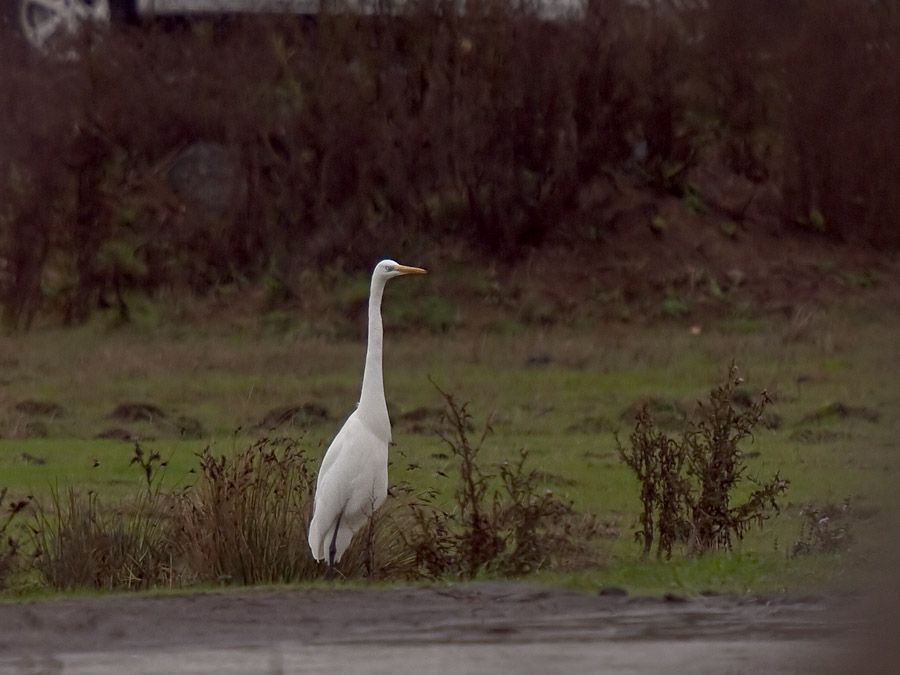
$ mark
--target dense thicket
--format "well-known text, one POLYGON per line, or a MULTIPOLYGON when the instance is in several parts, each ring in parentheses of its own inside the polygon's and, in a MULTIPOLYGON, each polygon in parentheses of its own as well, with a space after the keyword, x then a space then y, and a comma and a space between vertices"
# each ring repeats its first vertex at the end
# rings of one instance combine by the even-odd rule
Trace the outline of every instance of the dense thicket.
POLYGON ((5 35, 0 54, 0 235, 2 239, 2 290, 7 326, 28 326, 37 312, 54 311, 72 323, 85 319, 97 306, 114 306, 127 316, 127 293, 173 287, 199 291, 222 282, 267 274, 286 281, 305 264, 337 259, 350 266, 366 265, 385 247, 396 254, 434 242, 463 244, 508 259, 552 237, 575 242, 588 229, 603 226, 584 204, 592 185, 615 176, 678 195, 692 190, 687 176, 694 166, 715 156, 716 166, 778 191, 784 224, 893 247, 900 243, 900 0, 732 0, 644 3, 588 0, 583 11, 550 20, 500 2, 470 2, 464 16, 440 2, 416 2, 399 16, 250 19, 126 27, 80 38, 78 59, 47 60, 5 35))

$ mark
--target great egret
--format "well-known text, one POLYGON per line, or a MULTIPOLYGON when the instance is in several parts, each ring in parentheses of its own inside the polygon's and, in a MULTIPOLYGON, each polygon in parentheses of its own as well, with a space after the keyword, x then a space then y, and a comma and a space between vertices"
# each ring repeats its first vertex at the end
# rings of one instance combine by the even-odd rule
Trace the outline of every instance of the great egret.
POLYGON ((371 281, 368 314, 368 341, 364 372, 359 403, 337 434, 326 452, 318 475, 313 514, 309 529, 309 546, 317 562, 327 558, 330 573, 348 547, 353 536, 385 500, 387 493, 387 462, 391 431, 384 390, 382 365, 383 333, 381 302, 386 281, 396 276, 427 273, 423 268, 405 266, 389 259, 375 265, 371 281))

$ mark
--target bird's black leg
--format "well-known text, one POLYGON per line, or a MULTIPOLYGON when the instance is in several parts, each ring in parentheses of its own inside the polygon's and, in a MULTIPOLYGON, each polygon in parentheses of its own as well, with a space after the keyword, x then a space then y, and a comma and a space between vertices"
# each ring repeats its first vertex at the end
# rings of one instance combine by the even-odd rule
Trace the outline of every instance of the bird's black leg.
POLYGON ((334 562, 336 554, 336 540, 339 529, 343 511, 341 511, 338 516, 329 548, 328 568, 327 568, 325 576, 326 579, 332 579, 335 574, 334 562))

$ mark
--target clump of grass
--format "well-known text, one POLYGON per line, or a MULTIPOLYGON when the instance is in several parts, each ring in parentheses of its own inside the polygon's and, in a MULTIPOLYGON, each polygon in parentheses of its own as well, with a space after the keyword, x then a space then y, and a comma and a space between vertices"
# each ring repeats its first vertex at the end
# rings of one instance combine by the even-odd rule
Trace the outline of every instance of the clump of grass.
POLYGON ((471 437, 473 426, 467 403, 458 403, 454 397, 438 388, 446 407, 443 419, 444 428, 438 432, 458 465, 459 479, 451 509, 445 510, 421 503, 412 504, 415 526, 407 537, 422 573, 432 577, 451 576, 468 579, 486 571, 507 575, 521 575, 550 566, 575 553, 586 553, 586 548, 579 540, 589 537, 593 526, 591 520, 580 520, 570 504, 549 491, 540 489, 541 476, 538 471, 526 468, 528 453, 522 449, 517 460, 500 464, 496 474, 488 473, 479 462, 479 454, 491 427, 489 419, 475 440, 471 437))
POLYGON ((742 409, 735 408, 736 395, 742 382, 733 363, 725 381, 710 392, 708 402, 699 404, 696 413, 679 439, 672 438, 657 429, 647 408, 640 412, 628 447, 619 444, 619 455, 635 474, 640 484, 641 528, 635 535, 647 557, 656 542, 656 556, 670 558, 677 543, 684 543, 695 556, 713 548, 730 549, 734 538, 742 539, 749 526, 762 526, 767 519, 780 512, 778 499, 787 490, 788 482, 777 473, 767 481, 758 481, 748 476, 745 458, 739 444, 752 436, 753 429, 763 418, 770 400, 766 393, 742 409), (736 488, 746 481, 757 485, 742 504, 733 505, 736 488))
POLYGON ((307 546, 307 524, 309 520, 314 477, 305 452, 295 440, 287 438, 264 438, 229 456, 216 456, 208 448, 199 454, 199 476, 197 482, 182 495, 175 546, 187 567, 198 580, 244 584, 287 582, 317 577, 318 571, 307 546))
POLYGON ((828 503, 821 505, 809 505, 802 509, 801 514, 802 518, 800 536, 793 546, 791 552, 792 556, 806 555, 816 553, 836 553, 846 549, 852 541, 848 519, 851 513, 850 501, 845 501, 839 505, 828 503))
MULTIPOLYGON (((15 570, 19 559, 20 549, 20 543, 10 532, 11 527, 18 516, 30 505, 30 499, 9 500, 5 513, 0 521, 0 562, 0 588, 5 587, 8 579, 15 570)), ((8 489, 3 487, 0 491, 0 506, 5 501, 8 489)))
POLYGON ((136 444, 132 463, 140 465, 145 472, 146 486, 135 499, 110 508, 106 507, 94 492, 81 493, 71 487, 62 492, 57 489, 51 490, 51 509, 36 501, 31 531, 35 547, 34 567, 48 586, 60 590, 91 588, 108 590, 145 588, 172 585, 176 576, 168 537, 169 523, 167 497, 160 491, 159 468, 165 464, 156 452, 146 455, 140 445, 136 444))
MULTIPOLYGON (((323 570, 312 557, 307 542, 316 479, 306 452, 297 440, 287 437, 262 439, 229 456, 215 456, 208 448, 199 454, 200 470, 197 482, 183 493, 174 537, 176 550, 185 570, 185 582, 196 580, 233 584, 281 583, 315 579, 323 576, 323 570)), ((341 577, 407 578, 415 575, 415 557, 402 536, 410 519, 407 503, 415 498, 411 490, 400 486, 392 486, 391 495, 356 536, 340 562, 341 577)))
MULTIPOLYGON (((143 474, 145 485, 135 499, 107 508, 92 491, 84 495, 73 488, 52 491, 49 509, 38 503, 31 529, 35 547, 34 566, 45 583, 52 588, 140 589, 158 586, 185 586, 198 581, 246 585, 315 579, 322 575, 308 548, 307 535, 315 478, 304 450, 296 440, 288 438, 265 438, 227 456, 216 456, 207 448, 199 454, 198 478, 193 485, 175 494, 160 491, 160 471, 166 464, 157 452, 147 452, 137 443, 131 461, 143 474)), ((401 536, 411 518, 407 505, 411 491, 393 487, 395 494, 373 517, 344 556, 341 566, 342 575, 387 578, 409 577, 416 573, 415 555, 401 536)))
POLYGON ((422 494, 406 484, 390 486, 387 500, 372 516, 364 528, 356 534, 341 560, 339 571, 344 578, 396 579, 412 579, 420 576, 415 550, 408 544, 406 534, 415 524, 412 508, 414 504, 424 504, 422 494))

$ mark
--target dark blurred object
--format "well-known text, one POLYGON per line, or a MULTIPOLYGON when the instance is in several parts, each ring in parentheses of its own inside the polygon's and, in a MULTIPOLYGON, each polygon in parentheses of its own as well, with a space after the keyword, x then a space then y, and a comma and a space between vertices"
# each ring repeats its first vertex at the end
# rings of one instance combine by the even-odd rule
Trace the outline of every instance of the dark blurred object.
MULTIPOLYGON (((845 658, 838 660, 829 672, 837 675, 847 673, 864 673, 868 675, 894 675, 900 671, 900 579, 896 576, 900 565, 900 550, 895 539, 890 539, 865 566, 876 567, 878 571, 871 574, 851 617, 856 629, 845 634, 843 641, 848 647, 845 658)), ((900 521, 895 513, 894 527, 886 532, 896 532, 900 521)))

